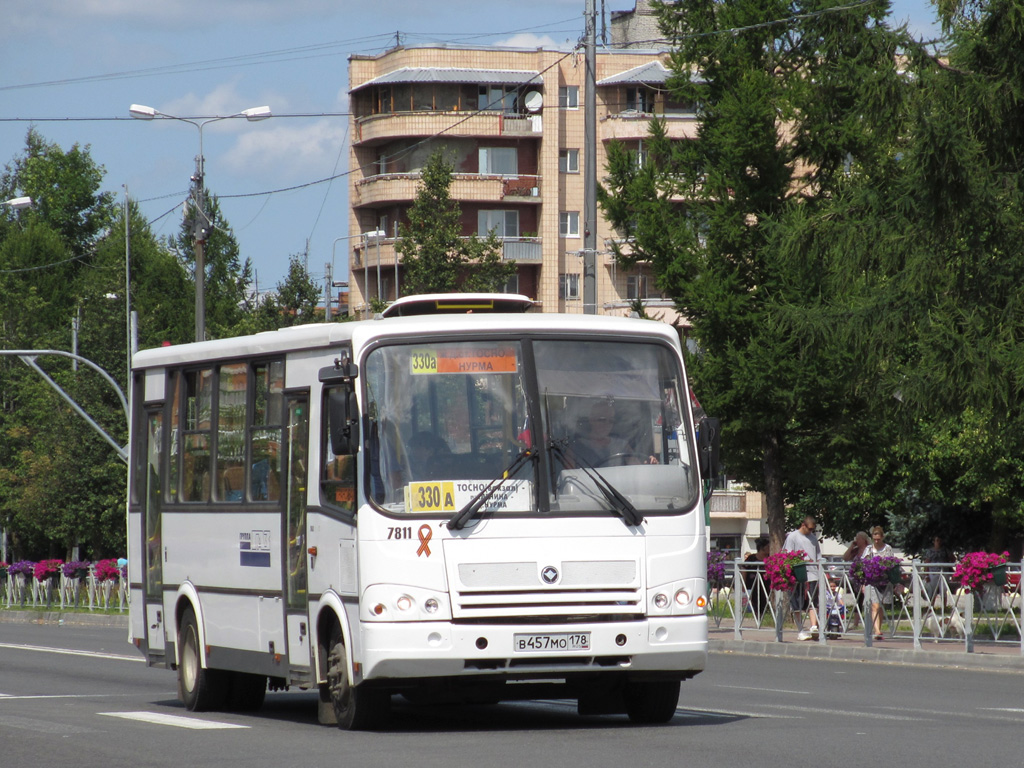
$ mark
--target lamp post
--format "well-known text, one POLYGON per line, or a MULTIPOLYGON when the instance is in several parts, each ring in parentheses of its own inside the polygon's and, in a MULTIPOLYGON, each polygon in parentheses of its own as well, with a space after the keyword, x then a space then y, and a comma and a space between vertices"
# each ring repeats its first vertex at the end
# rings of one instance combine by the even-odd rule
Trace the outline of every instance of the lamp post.
POLYGON ((213 226, 205 210, 203 138, 203 128, 208 124, 228 119, 245 117, 250 123, 272 117, 270 106, 252 107, 231 115, 222 116, 201 120, 197 120, 171 115, 145 105, 131 104, 129 114, 135 119, 150 120, 157 118, 174 120, 191 124, 197 128, 199 136, 199 153, 196 159, 196 170, 191 179, 193 186, 192 199, 196 209, 192 232, 194 244, 196 289, 195 298, 195 341, 205 341, 205 242, 213 226))
POLYGON ((338 242, 364 238, 366 233, 360 233, 353 235, 336 237, 332 244, 332 258, 330 264, 326 265, 329 271, 328 284, 328 299, 326 305, 325 318, 329 321, 331 317, 331 303, 330 296, 332 287, 345 287, 349 285, 348 277, 349 273, 350 259, 345 260, 348 262, 345 271, 345 281, 333 282, 333 277, 335 273, 336 247, 338 242))

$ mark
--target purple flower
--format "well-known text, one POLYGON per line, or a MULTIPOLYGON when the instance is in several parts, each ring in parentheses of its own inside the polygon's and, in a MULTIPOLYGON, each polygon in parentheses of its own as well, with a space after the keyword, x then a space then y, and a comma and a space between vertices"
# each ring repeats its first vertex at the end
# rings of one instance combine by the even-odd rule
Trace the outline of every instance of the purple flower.
POLYGON ((707 558, 707 578, 709 583, 715 586, 721 586, 725 583, 728 558, 728 553, 717 550, 708 553, 707 558))
POLYGON ((850 580, 854 587, 861 586, 869 586, 879 589, 885 588, 890 582, 889 573, 891 569, 899 567, 901 559, 891 556, 882 556, 870 555, 865 557, 857 557, 851 562, 850 571, 850 580))
POLYGON ((24 561, 18 561, 10 565, 8 570, 11 575, 16 575, 20 574, 25 575, 30 575, 34 572, 35 563, 31 561, 24 561))
POLYGON ((64 563, 62 569, 63 575, 68 578, 74 578, 88 572, 90 565, 89 561, 71 561, 64 563))

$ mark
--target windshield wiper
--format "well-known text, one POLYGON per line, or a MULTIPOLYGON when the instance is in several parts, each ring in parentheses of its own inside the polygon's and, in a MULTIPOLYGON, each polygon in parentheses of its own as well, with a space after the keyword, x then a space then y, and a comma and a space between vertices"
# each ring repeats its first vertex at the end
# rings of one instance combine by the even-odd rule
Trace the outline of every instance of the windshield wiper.
POLYGON ((492 480, 480 491, 460 510, 447 522, 447 529, 452 530, 461 530, 471 519, 475 517, 490 498, 500 487, 504 481, 512 476, 528 461, 535 461, 538 457, 532 449, 526 449, 517 455, 510 465, 496 478, 492 480))
POLYGON ((552 439, 548 444, 549 452, 555 454, 561 462, 563 466, 568 467, 572 463, 576 464, 592 481, 608 502, 614 511, 630 526, 639 526, 643 521, 643 517, 630 500, 615 488, 600 472, 596 467, 577 456, 570 462, 562 446, 565 441, 556 441, 552 439))

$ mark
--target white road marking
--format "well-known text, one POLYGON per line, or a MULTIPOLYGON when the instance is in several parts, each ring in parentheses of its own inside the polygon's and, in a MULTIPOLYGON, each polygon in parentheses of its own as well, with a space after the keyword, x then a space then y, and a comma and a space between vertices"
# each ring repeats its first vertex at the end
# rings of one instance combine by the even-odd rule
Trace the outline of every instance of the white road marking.
POLYGON ((740 717, 764 719, 804 719, 803 715, 791 714, 783 714, 721 709, 717 708, 713 710, 695 710, 691 709, 677 708, 675 713, 690 717, 717 717, 721 718, 732 717, 740 717))
POLYGON ((772 693, 778 693, 800 695, 810 695, 811 692, 807 691, 801 691, 781 689, 755 687, 747 686, 742 686, 724 685, 720 684, 715 686, 719 688, 745 690, 772 693))
POLYGON ((199 730, 228 729, 249 729, 250 726, 221 722, 202 720, 180 716, 141 711, 135 712, 100 712, 99 715, 174 727, 199 730))
POLYGON ((105 659, 143 663, 146 660, 139 655, 127 655, 99 652, 20 644, 0 643, 0 648, 19 650, 25 650, 63 655, 82 656, 105 659))
POLYGON ((127 698, 133 694, 76 694, 24 695, 4 694, 0 693, 0 700, 9 701, 31 700, 52 699, 91 699, 114 698, 127 698))

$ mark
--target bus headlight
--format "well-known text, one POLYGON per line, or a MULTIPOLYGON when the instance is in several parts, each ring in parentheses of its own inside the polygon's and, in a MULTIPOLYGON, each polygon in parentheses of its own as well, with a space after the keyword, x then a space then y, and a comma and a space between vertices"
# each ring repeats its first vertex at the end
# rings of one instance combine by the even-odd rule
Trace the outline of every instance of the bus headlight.
POLYGON ((414 607, 414 601, 409 595, 401 595, 396 602, 397 607, 399 611, 406 612, 414 607))
POLYGON ((684 589, 679 589, 675 594, 675 603, 681 607, 685 607, 690 601, 690 594, 684 589))
POLYGON ((667 595, 663 593, 657 593, 654 598, 653 602, 656 608, 660 609, 664 609, 668 607, 669 603, 669 599, 667 595))
POLYGON ((428 613, 433 614, 438 611, 440 606, 438 600, 432 597, 425 600, 424 605, 424 610, 428 613))

